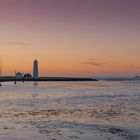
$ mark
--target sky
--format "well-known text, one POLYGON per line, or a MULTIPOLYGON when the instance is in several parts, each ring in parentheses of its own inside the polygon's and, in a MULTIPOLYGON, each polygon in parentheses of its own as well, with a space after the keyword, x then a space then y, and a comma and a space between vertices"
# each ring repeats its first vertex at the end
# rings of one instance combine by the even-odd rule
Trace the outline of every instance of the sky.
POLYGON ((127 76, 140 75, 140 4, 140 0, 0 0, 0 55, 3 60, 3 75, 13 75, 15 71, 28 72, 32 72, 33 65, 32 63, 35 58, 39 60, 39 71, 41 76, 86 76, 90 77, 97 76, 127 76))

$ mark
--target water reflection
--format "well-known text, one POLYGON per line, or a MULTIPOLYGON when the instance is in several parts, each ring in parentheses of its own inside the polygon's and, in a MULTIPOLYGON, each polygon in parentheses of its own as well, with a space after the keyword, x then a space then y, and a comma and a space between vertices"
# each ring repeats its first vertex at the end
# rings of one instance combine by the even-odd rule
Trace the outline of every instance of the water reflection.
MULTIPOLYGON (((140 88, 139 83, 119 82, 111 82, 101 81, 99 82, 45 82, 31 82, 19 83, 19 82, 15 85, 12 83, 4 83, 2 87, 0 87, 0 123, 4 125, 3 119, 6 121, 12 119, 8 124, 14 126, 12 123, 15 121, 15 124, 19 124, 20 121, 22 121, 21 127, 23 127, 25 131, 28 129, 24 126, 29 122, 34 126, 40 129, 41 133, 46 133, 50 130, 45 130, 48 124, 44 124, 45 121, 60 122, 65 122, 74 124, 74 128, 78 123, 87 124, 109 125, 113 126, 117 125, 121 127, 124 126, 127 128, 130 126, 136 128, 140 128, 140 88), (39 121, 39 125, 35 123, 39 121), (18 123, 16 122, 18 119, 18 123)), ((80 128, 83 133, 87 132, 81 128, 80 128)), ((87 131, 90 135, 94 133, 87 131)), ((117 131, 113 129, 111 132, 117 131)), ((9 131, 15 131, 10 129, 9 131)), ((5 127, 7 128, 7 123, 5 127)))
POLYGON ((33 84, 34 86, 38 86, 39 85, 38 81, 34 81, 33 84))

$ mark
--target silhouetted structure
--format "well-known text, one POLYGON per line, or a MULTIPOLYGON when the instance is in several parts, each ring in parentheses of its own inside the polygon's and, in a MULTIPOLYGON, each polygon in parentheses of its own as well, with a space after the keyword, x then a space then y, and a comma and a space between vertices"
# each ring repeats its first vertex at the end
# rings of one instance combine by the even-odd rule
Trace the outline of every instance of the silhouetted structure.
POLYGON ((26 73, 25 75, 24 73, 24 78, 32 78, 32 75, 30 73, 26 73))
MULTIPOLYGON (((2 58, 1 56, 0 63, 0 77, 2 77, 2 58)), ((1 82, 0 81, 0 86, 2 86, 1 82)))
POLYGON ((16 78, 22 78, 23 76, 24 75, 20 72, 16 72, 15 75, 16 78))
POLYGON ((26 81, 45 81, 43 82, 48 81, 55 81, 53 82, 58 81, 64 81, 68 82, 73 81, 97 81, 97 79, 87 78, 81 78, 67 77, 43 77, 35 78, 31 77, 32 75, 27 73, 27 74, 24 75, 25 77, 17 79, 16 80, 15 76, 12 76, 0 77, 0 82, 8 82, 15 81, 13 82, 17 81, 15 82, 19 81, 23 81, 21 82, 26 81))
POLYGON ((35 59, 33 63, 33 78, 38 78, 38 61, 35 59))

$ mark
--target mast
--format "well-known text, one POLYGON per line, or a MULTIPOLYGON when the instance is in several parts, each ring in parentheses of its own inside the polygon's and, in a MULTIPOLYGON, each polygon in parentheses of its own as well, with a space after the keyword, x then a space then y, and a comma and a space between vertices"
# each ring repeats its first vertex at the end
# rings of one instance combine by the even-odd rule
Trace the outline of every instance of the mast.
MULTIPOLYGON (((0 78, 2 78, 2 56, 0 59, 0 78)), ((0 86, 2 86, 1 81, 0 82, 0 86)))
POLYGON ((0 59, 0 76, 2 76, 2 56, 0 59))

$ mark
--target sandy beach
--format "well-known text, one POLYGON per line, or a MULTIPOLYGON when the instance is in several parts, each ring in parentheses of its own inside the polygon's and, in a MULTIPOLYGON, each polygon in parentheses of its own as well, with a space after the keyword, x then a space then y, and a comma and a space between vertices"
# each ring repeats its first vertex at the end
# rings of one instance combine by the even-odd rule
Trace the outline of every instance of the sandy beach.
POLYGON ((58 83, 39 83, 38 86, 35 86, 31 83, 26 83, 24 84, 20 83, 16 85, 12 83, 7 83, 1 87, 0 92, 0 140, 57 140, 124 140, 140 140, 140 104, 139 83, 129 82, 113 82, 101 81, 96 83, 92 82, 78 82, 64 83, 66 82, 58 83))

